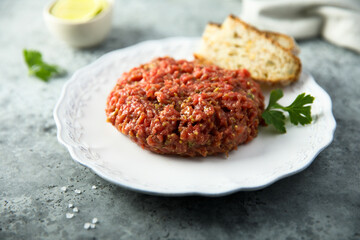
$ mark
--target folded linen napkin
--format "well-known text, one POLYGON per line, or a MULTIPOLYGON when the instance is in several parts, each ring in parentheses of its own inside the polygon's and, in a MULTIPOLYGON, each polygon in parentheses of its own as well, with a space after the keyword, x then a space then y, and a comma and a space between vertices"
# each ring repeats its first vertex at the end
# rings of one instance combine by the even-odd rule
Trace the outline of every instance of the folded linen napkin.
POLYGON ((259 28, 259 29, 280 32, 292 36, 297 39, 305 39, 321 35, 325 39, 333 44, 352 49, 360 53, 360 0, 243 0, 242 11, 240 15, 242 19, 259 28))

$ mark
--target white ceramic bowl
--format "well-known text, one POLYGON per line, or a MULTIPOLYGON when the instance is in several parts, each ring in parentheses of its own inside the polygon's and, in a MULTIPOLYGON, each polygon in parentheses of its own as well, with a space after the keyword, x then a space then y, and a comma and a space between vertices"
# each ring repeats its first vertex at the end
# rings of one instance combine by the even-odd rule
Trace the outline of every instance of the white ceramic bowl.
POLYGON ((108 6, 96 16, 88 21, 82 22, 76 22, 69 20, 58 18, 52 15, 50 11, 52 7, 56 1, 52 2, 45 7, 43 11, 43 16, 46 24, 51 33, 72 47, 81 48, 91 47, 100 44, 106 37, 110 31, 111 27, 112 20, 112 16, 114 1, 112 0, 107 0, 108 6))

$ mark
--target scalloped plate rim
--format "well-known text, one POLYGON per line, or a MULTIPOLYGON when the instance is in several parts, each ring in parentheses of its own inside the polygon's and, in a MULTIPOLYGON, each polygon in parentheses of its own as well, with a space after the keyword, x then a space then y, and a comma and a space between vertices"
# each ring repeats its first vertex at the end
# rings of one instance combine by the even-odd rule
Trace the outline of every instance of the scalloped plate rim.
POLYGON ((324 140, 319 145, 318 150, 310 156, 308 158, 304 165, 297 169, 277 176, 271 179, 266 181, 266 183, 252 187, 239 187, 228 190, 216 192, 198 191, 184 191, 162 192, 155 191, 135 187, 121 183, 109 177, 100 170, 96 168, 95 164, 85 162, 80 159, 75 152, 74 148, 75 146, 65 140, 62 123, 59 117, 58 113, 61 106, 64 102, 64 99, 68 90, 72 83, 76 81, 78 76, 84 71, 96 65, 110 57, 112 55, 148 44, 160 41, 171 41, 175 40, 177 41, 186 40, 195 41, 200 39, 197 37, 172 37, 161 39, 144 41, 125 48, 114 50, 103 55, 93 62, 77 70, 72 76, 64 85, 59 99, 54 109, 53 114, 57 129, 57 137, 59 142, 66 147, 74 161, 88 168, 96 174, 107 181, 126 189, 151 195, 162 196, 189 196, 194 195, 212 197, 218 197, 228 195, 240 191, 252 191, 262 189, 282 179, 293 175, 305 170, 326 147, 330 145, 333 140, 336 127, 336 122, 332 112, 332 103, 329 94, 317 84, 312 75, 304 71, 301 73, 309 76, 317 88, 321 91, 329 105, 329 116, 331 119, 331 131, 328 132, 327 136, 324 136, 324 140))

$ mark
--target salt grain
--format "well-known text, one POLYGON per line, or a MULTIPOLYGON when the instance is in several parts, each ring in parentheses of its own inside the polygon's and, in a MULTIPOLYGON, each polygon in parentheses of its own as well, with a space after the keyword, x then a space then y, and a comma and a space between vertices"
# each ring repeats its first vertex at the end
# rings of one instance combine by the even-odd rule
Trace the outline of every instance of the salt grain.
POLYGON ((77 207, 75 207, 74 209, 73 207, 73 212, 78 213, 76 212, 80 212, 79 211, 77 207))
POLYGON ((94 185, 93 184, 92 189, 96 189, 98 188, 94 185))
POLYGON ((85 223, 84 225, 84 229, 89 229, 91 225, 91 223, 85 223))
POLYGON ((77 194, 81 194, 82 192, 83 191, 77 189, 73 191, 77 194))
POLYGON ((70 219, 74 217, 74 214, 72 213, 66 213, 66 218, 70 219))
POLYGON ((98 223, 98 219, 97 218, 93 218, 92 221, 93 225, 94 224, 98 223))
POLYGON ((67 190, 67 188, 68 187, 65 186, 61 187, 61 191, 64 192, 68 191, 67 190))
POLYGON ((68 206, 69 208, 73 208, 75 206, 71 203, 69 203, 68 206))

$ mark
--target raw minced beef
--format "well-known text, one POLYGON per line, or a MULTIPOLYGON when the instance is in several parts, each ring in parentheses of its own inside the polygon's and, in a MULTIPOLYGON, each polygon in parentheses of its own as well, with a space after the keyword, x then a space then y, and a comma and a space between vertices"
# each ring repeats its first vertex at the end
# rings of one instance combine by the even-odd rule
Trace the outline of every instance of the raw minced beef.
POLYGON ((176 154, 184 156, 204 156, 228 152, 236 148, 240 144, 246 143, 256 137, 264 106, 264 98, 258 84, 252 80, 249 73, 245 70, 225 70, 215 66, 198 65, 191 61, 181 60, 177 61, 169 57, 155 59, 149 63, 136 67, 122 75, 108 97, 106 111, 108 121, 116 127, 119 131, 128 136, 141 147, 160 154, 176 154))

